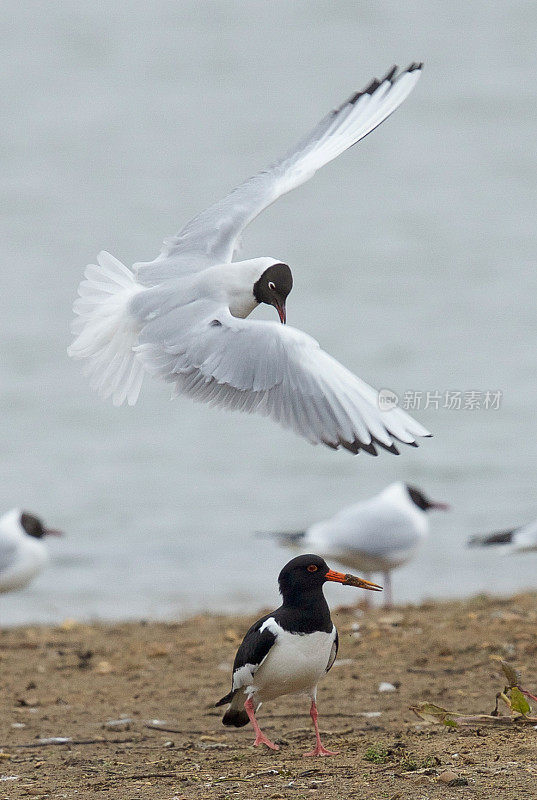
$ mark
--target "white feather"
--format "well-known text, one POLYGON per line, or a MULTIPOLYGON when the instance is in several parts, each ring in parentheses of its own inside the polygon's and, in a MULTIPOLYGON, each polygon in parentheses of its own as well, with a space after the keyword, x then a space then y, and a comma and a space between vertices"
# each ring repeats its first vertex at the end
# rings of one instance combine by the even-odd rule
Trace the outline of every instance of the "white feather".
POLYGON ((75 301, 73 309, 78 316, 71 327, 77 336, 67 351, 74 359, 85 359, 85 373, 90 377, 90 384, 102 398, 112 397, 113 405, 121 405, 125 400, 132 406, 137 400, 143 380, 143 366, 137 361, 134 349, 141 324, 129 313, 129 302, 142 288, 135 280, 132 272, 110 254, 103 251, 97 257, 98 265, 89 265, 85 272, 86 279, 79 287, 79 299, 75 301))
POLYGON ((428 535, 429 525, 427 514, 412 502, 404 483, 398 482, 390 485, 380 493, 369 499, 355 504, 340 511, 334 517, 311 526, 299 542, 300 550, 315 552, 324 557, 333 559, 352 569, 367 572, 387 572, 404 564, 413 557, 428 535))

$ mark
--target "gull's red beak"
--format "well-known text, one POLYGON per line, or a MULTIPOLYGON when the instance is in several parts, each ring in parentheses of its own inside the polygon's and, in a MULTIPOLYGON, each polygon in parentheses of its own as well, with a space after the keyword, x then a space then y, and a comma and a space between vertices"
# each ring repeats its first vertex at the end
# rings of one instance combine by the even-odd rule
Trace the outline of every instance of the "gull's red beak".
POLYGON ((50 536, 61 537, 65 535, 64 532, 57 529, 46 528, 45 531, 45 536, 50 536))
POLYGON ((430 508, 438 510, 447 511, 451 509, 451 506, 448 504, 443 502, 439 502, 431 501, 430 504, 430 508))
POLYGON ((376 584, 352 575, 338 572, 333 570, 329 570, 325 577, 325 580, 340 583, 374 591, 382 591, 382 587, 376 584))
POLYGON ((277 311, 279 315, 280 321, 282 324, 286 324, 286 309, 285 300, 282 304, 276 299, 273 304, 277 311))

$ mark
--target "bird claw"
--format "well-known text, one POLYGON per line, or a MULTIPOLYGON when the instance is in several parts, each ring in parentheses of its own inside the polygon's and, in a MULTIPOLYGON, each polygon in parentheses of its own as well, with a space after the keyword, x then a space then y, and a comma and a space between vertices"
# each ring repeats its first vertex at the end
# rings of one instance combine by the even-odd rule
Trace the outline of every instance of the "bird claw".
POLYGON ((273 750, 279 750, 279 746, 275 744, 270 740, 264 735, 264 734, 260 733, 256 735, 253 745, 257 747, 261 744, 265 744, 269 748, 273 750))
POLYGON ((338 755, 340 751, 331 751, 326 748, 321 744, 316 746, 313 750, 303 754, 303 757, 330 756, 338 755))

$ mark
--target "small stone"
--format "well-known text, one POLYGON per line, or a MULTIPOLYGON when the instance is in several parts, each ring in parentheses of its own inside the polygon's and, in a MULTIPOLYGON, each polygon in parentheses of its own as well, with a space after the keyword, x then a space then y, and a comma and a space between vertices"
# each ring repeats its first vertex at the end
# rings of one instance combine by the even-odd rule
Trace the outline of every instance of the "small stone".
POLYGON ((378 691, 379 693, 383 693, 396 692, 397 690, 396 686, 393 684, 389 682, 381 682, 378 687, 378 691))
POLYGON ((39 700, 34 696, 30 696, 25 698, 21 697, 16 699, 16 704, 20 707, 29 707, 29 708, 37 706, 39 704, 39 700))
POLYGON ((107 661, 101 661, 96 665, 95 672, 102 675, 110 673, 114 671, 112 665, 107 661))
POLYGON ((465 786, 469 784, 466 778, 461 777, 454 772, 450 770, 446 770, 438 776, 438 781, 443 783, 451 787, 460 786, 465 786))
POLYGON ((438 781, 448 784, 459 776, 453 771, 447 770, 441 773, 440 773, 438 777, 438 781))
POLYGON ((41 738, 37 740, 38 743, 44 745, 56 745, 68 743, 72 741, 72 737, 49 737, 47 738, 41 738))
POLYGON ((123 731, 130 730, 131 724, 133 720, 129 718, 121 718, 116 720, 110 720, 103 724, 103 728, 111 730, 119 731, 123 731))

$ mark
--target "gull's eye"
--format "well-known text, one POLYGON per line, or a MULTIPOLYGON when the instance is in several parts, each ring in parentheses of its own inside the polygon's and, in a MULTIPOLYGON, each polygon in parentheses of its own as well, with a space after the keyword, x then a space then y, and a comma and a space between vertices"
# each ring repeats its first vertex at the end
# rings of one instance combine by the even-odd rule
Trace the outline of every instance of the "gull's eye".
POLYGON ((275 288, 275 284, 273 281, 269 281, 268 284, 268 288, 273 291, 274 291, 276 287, 275 288))
POLYGON ((317 571, 318 569, 318 567, 316 565, 312 564, 307 567, 307 571, 312 572, 312 573, 317 571))

